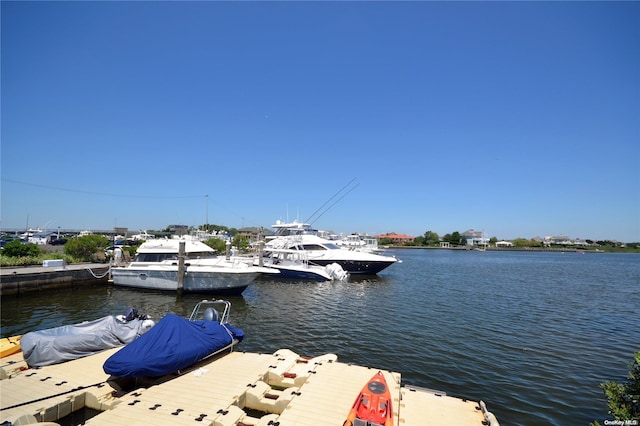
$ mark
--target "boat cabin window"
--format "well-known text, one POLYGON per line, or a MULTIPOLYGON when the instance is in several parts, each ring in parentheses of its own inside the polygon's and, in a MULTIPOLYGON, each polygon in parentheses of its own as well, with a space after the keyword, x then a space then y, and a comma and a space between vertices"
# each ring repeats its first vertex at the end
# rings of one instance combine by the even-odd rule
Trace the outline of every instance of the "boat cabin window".
MULTIPOLYGON (((138 253, 135 259, 135 262, 160 262, 166 260, 177 260, 179 256, 175 253, 138 253)), ((186 254, 186 259, 199 259, 208 258, 212 256, 212 254, 208 252, 192 252, 186 254)))
POLYGON ((202 259, 209 258, 214 256, 214 254, 209 252, 193 252, 191 253, 187 253, 186 256, 187 259, 202 259))
POLYGON ((135 262, 158 262, 162 260, 164 260, 160 257, 165 255, 154 253, 141 253, 136 255, 135 262))

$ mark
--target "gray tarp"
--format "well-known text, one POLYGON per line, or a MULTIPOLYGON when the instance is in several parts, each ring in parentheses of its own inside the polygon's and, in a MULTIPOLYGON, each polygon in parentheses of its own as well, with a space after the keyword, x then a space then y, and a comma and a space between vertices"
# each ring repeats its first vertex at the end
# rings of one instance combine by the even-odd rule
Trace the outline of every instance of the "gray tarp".
POLYGON ((129 321, 118 319, 114 316, 108 316, 93 321, 27 333, 22 338, 20 343, 25 361, 31 367, 36 367, 60 363, 90 355, 131 342, 146 331, 153 325, 153 321, 136 318, 129 321))

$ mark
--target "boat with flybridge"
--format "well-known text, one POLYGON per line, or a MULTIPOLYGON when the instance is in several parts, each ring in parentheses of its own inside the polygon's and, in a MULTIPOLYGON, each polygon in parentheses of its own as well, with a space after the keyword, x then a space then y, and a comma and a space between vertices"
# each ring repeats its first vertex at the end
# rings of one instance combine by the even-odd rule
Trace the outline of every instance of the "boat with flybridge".
POLYGON ((179 239, 151 239, 141 244, 137 250, 135 260, 123 267, 112 267, 110 271, 114 285, 157 290, 178 290, 179 260, 180 243, 184 243, 183 292, 206 293, 225 295, 240 295, 260 274, 278 274, 277 269, 254 266, 245 259, 217 256, 214 249, 195 239, 183 237, 179 239))
POLYGON ((334 263, 339 264, 348 274, 374 275, 395 263, 402 261, 393 256, 382 255, 362 250, 353 250, 342 248, 334 242, 320 236, 317 230, 313 229, 309 223, 295 221, 287 223, 278 221, 271 227, 275 230, 275 235, 267 238, 265 246, 265 254, 272 250, 292 250, 303 251, 308 255, 308 263, 323 266, 334 263))

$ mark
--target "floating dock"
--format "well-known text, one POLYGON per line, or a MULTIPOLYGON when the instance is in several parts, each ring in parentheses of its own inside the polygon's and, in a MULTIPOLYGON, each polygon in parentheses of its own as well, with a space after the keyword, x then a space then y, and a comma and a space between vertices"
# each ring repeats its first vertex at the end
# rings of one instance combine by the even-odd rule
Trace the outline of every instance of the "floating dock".
POLYGON ((101 412, 82 423, 88 425, 140 425, 285 426, 343 425, 354 401, 365 383, 378 371, 382 371, 391 392, 394 425, 408 426, 437 425, 499 425, 495 416, 487 410, 483 402, 475 402, 448 396, 443 393, 401 385, 401 374, 369 367, 340 363, 335 355, 329 354, 308 359, 285 348, 271 354, 231 352, 200 362, 189 369, 146 384, 139 383, 126 392, 101 369, 104 362, 117 348, 65 363, 30 369, 25 363, 20 352, 0 359, 0 423, 19 425, 47 422, 52 424, 78 410, 89 408, 101 412))

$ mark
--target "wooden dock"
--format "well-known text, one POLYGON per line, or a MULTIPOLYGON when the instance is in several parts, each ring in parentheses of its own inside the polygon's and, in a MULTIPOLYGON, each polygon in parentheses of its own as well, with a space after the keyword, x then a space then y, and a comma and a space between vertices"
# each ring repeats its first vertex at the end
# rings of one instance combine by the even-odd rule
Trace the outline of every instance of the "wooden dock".
POLYGON ((104 361, 119 349, 111 349, 96 355, 60 364, 27 370, 20 352, 1 359, 0 402, 0 423, 26 424, 30 421, 54 423, 74 411, 87 407, 102 412, 86 421, 86 425, 205 425, 218 426, 267 425, 292 426, 343 425, 353 403, 363 385, 378 371, 382 371, 392 394, 394 425, 499 425, 494 416, 484 408, 484 403, 465 400, 426 390, 402 386, 400 373, 341 363, 334 354, 329 354, 310 359, 302 357, 288 349, 282 349, 272 354, 233 352, 199 363, 188 370, 122 394, 102 368, 104 361))

